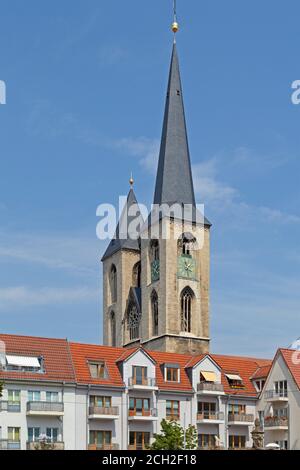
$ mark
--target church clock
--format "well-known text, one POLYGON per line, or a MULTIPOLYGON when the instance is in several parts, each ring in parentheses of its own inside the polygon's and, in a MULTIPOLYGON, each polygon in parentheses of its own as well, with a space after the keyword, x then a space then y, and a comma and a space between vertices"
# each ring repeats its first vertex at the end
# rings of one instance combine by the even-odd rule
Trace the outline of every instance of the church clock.
POLYGON ((159 280, 160 276, 160 265, 159 260, 154 260, 151 265, 151 281, 154 282, 159 280))
POLYGON ((178 259, 178 276, 181 277, 189 279, 195 279, 196 277, 196 267, 195 260, 192 258, 188 256, 180 256, 178 259))

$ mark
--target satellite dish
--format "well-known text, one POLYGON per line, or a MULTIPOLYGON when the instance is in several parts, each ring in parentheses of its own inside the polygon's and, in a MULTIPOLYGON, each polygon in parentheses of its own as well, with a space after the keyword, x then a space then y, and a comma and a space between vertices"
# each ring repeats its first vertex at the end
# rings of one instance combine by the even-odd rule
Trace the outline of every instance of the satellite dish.
POLYGON ((300 351, 300 338, 299 338, 293 342, 289 347, 289 349, 291 349, 295 350, 300 351))

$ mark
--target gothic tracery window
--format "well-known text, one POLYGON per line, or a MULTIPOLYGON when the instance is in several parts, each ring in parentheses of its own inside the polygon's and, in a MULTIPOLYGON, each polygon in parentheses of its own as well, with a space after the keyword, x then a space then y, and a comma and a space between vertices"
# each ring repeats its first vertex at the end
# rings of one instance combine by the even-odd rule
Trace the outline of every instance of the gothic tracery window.
POLYGON ((185 233, 179 238, 178 243, 178 254, 181 255, 192 256, 194 249, 195 251, 196 240, 194 236, 189 233, 185 233))
POLYGON ((138 312, 137 306, 133 303, 131 303, 129 309, 128 313, 127 324, 129 332, 129 336, 130 340, 138 339, 140 334, 139 333, 141 316, 139 310, 138 312))
POLYGON ((159 241, 156 239, 152 239, 150 245, 150 258, 151 262, 160 260, 159 259, 159 241))
POLYGON ((153 291, 151 295, 151 299, 152 319, 152 335, 154 336, 158 336, 158 297, 156 291, 153 291))
POLYGON ((117 270, 115 265, 113 264, 111 268, 110 275, 110 280, 111 298, 111 303, 115 303, 117 300, 117 270))
POLYGON ((181 330, 185 332, 191 332, 192 316, 192 307, 194 295, 192 291, 189 287, 187 287, 182 291, 181 298, 181 330))

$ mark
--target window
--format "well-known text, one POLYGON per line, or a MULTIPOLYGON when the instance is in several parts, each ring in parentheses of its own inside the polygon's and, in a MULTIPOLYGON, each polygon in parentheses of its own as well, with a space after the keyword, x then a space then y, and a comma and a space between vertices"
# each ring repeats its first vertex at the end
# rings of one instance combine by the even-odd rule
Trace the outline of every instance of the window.
POLYGON ((150 443, 150 432, 140 432, 130 431, 129 436, 129 443, 130 449, 135 450, 145 450, 149 447, 150 443))
POLYGON ((39 441, 40 433, 40 428, 38 427, 29 427, 28 430, 28 441, 31 442, 35 442, 39 441))
POLYGON ((107 377, 106 371, 105 364, 104 362, 101 362, 97 363, 89 363, 89 366, 91 377, 95 379, 106 379, 107 377))
POLYGON ((114 303, 117 301, 117 270, 115 265, 112 265, 110 273, 110 279, 111 297, 111 302, 114 303))
POLYGON ((141 398, 137 398, 131 397, 129 400, 129 416, 150 416, 150 399, 141 398))
POLYGON ((167 400, 166 403, 166 415, 167 419, 171 419, 178 420, 180 416, 180 403, 179 401, 171 400, 167 400))
POLYGON ((200 374, 200 383, 204 383, 202 382, 209 383, 215 383, 217 378, 215 372, 207 371, 201 371, 200 374))
POLYGON ((200 449, 214 449, 216 446, 216 436, 212 434, 199 434, 198 437, 198 445, 200 449))
POLYGON ((28 391, 28 401, 31 402, 37 401, 41 401, 41 392, 39 391, 28 391))
POLYGON ((128 323, 129 336, 130 340, 134 340, 139 338, 139 331, 141 315, 137 308, 137 306, 133 303, 131 303, 129 307, 127 323, 128 323))
POLYGON ((225 374, 227 378, 229 384, 231 388, 244 388, 243 380, 242 379, 239 375, 235 374, 225 374))
POLYGON ((281 450, 288 450, 288 441, 286 440, 281 440, 279 441, 274 441, 277 442, 275 443, 279 445, 281 450))
POLYGON ((42 361, 40 357, 22 356, 6 355, 6 362, 5 369, 9 371, 29 372, 38 373, 44 372, 41 366, 42 361))
POLYGON ((51 402, 58 403, 59 401, 59 396, 58 392, 46 392, 46 400, 47 402, 51 402))
POLYGON ((288 395, 287 385, 287 381, 285 380, 281 381, 274 382, 275 391, 278 396, 283 397, 287 397, 288 395))
POLYGON ((179 367, 177 366, 167 366, 169 365, 165 366, 165 380, 169 382, 179 382, 179 367))
POLYGON ((159 243, 157 239, 152 239, 150 243, 150 260, 151 262, 155 261, 159 261, 159 243))
POLYGON ((179 238, 178 243, 178 255, 188 256, 192 256, 193 252, 195 249, 196 241, 195 237, 191 234, 189 233, 185 233, 179 238))
POLYGON ((21 405, 20 400, 20 391, 18 390, 8 390, 8 398, 7 411, 10 412, 20 412, 21 405))
POLYGON ((200 415, 202 419, 213 419, 214 415, 215 417, 217 413, 217 408, 216 403, 212 402, 198 402, 198 415, 200 415))
POLYGON ((274 416, 274 417, 279 418, 288 418, 288 408, 286 407, 284 408, 277 408, 273 410, 274 416))
POLYGON ((259 380, 255 381, 255 384, 257 391, 261 392, 264 386, 266 381, 264 380, 259 380))
POLYGON ((230 435, 229 438, 229 448, 232 449, 241 449, 246 447, 246 436, 240 435, 230 435))
POLYGON ((95 446, 100 449, 103 448, 111 446, 112 436, 112 435, 111 431, 97 431, 91 430, 89 434, 89 439, 90 445, 95 446))
POLYGON ((90 406, 102 408, 110 408, 111 406, 111 397, 97 396, 90 396, 90 406))
POLYGON ((237 415, 246 414, 246 405, 240 404, 229 404, 228 407, 228 411, 229 415, 237 415))
POLYGON ((152 320, 152 325, 153 329, 152 334, 154 336, 158 336, 158 297, 156 291, 153 291, 151 295, 151 300, 152 320))
POLYGON ((8 441, 15 442, 20 442, 20 428, 18 427, 8 427, 8 441))
POLYGON ((46 431, 47 440, 52 441, 50 442, 54 443, 58 442, 58 428, 47 428, 46 431))
POLYGON ((115 313, 112 311, 110 314, 110 323, 111 341, 111 346, 116 346, 116 322, 115 313))
POLYGON ((189 287, 188 287, 183 290, 183 291, 181 295, 181 330, 185 332, 191 332, 192 316, 192 303, 194 295, 192 291, 189 287))
POLYGON ((133 366, 133 384, 136 385, 148 385, 148 380, 147 367, 137 366, 133 366))
POLYGON ((142 287, 141 286, 141 264, 142 263, 138 262, 134 265, 132 275, 132 286, 138 288, 142 287))

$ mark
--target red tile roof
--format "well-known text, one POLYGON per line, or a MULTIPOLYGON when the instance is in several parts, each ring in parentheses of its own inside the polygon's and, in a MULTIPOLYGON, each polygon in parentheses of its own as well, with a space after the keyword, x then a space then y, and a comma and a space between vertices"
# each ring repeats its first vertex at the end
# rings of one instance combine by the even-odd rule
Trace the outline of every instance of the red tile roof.
MULTIPOLYGON (((300 351, 293 350, 289 349, 279 349, 277 353, 281 353, 284 360, 287 366, 290 371, 293 378, 298 388, 300 389, 300 351)), ((275 359, 277 356, 276 354, 275 359)))
POLYGON ((267 378, 267 377, 269 373, 271 368, 271 364, 267 364, 269 365, 266 365, 258 367, 258 368, 252 376, 251 379, 263 379, 267 378))
POLYGON ((29 356, 38 357, 43 355, 44 363, 45 373, 32 373, 0 370, 0 378, 9 379, 20 379, 46 381, 54 381, 75 382, 75 376, 67 340, 63 339, 53 339, 27 336, 23 336, 0 334, 0 341, 4 342, 5 346, 6 354, 29 356))

